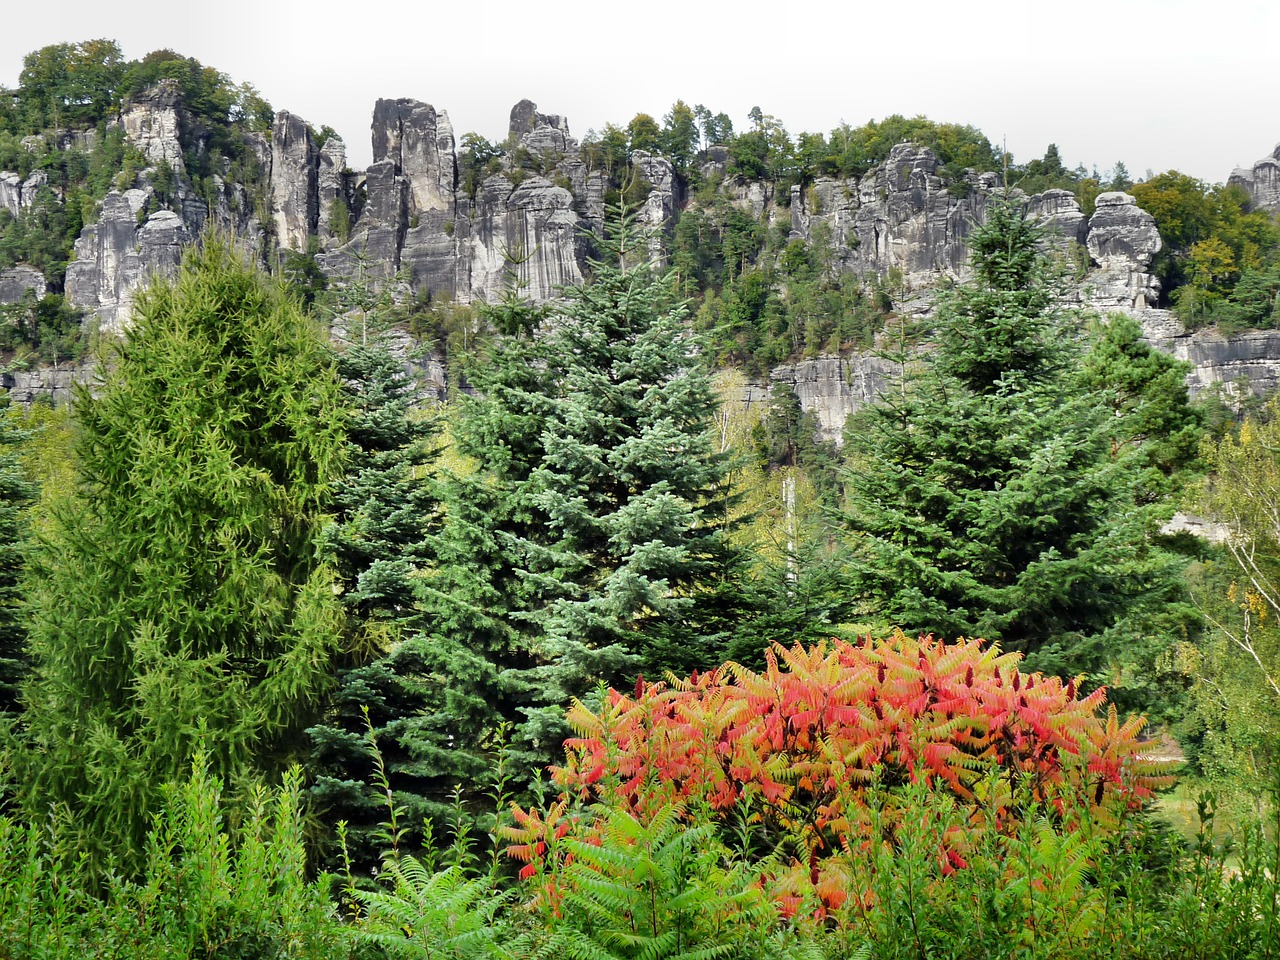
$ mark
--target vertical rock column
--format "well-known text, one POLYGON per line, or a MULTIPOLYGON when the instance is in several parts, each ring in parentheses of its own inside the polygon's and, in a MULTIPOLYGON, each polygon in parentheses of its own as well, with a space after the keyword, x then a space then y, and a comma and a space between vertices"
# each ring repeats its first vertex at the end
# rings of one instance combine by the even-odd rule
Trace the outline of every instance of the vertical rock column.
POLYGON ((319 153, 307 124, 300 118, 282 110, 276 116, 272 131, 270 181, 273 220, 278 244, 281 249, 306 251, 309 236, 317 232, 319 217, 318 176, 319 153))

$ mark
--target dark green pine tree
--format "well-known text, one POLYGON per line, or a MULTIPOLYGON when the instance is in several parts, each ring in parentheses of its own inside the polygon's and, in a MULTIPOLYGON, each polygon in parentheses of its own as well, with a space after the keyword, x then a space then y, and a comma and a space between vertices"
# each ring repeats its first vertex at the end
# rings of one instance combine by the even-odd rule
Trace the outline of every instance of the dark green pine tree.
POLYGON ((346 475, 333 486, 336 520, 324 537, 344 588, 342 598, 347 620, 347 650, 325 721, 307 730, 313 745, 307 765, 313 779, 309 791, 313 811, 330 823, 347 820, 349 851, 360 864, 376 864, 381 823, 386 817, 385 797, 373 788, 375 770, 368 735, 375 735, 387 778, 407 823, 417 830, 426 816, 439 816, 441 803, 438 759, 423 758, 422 742, 429 751, 439 719, 427 712, 437 680, 428 667, 415 578, 428 559, 427 540, 437 515, 436 495, 425 469, 436 453, 437 421, 419 407, 415 383, 385 338, 374 336, 338 351, 337 365, 349 406, 346 475))
POLYGON ((1114 456, 1112 414, 1101 393, 1084 385, 1077 373, 1083 332, 1059 309, 1055 267, 1044 254, 1039 231, 1016 204, 998 200, 989 205, 987 221, 971 235, 972 279, 939 303, 935 349, 925 357, 920 370, 857 418, 848 432, 851 467, 849 482, 857 584, 886 623, 945 636, 980 636, 1034 655, 1034 662, 1056 670, 1103 672, 1110 655, 1103 638, 1174 581, 1176 563, 1152 542, 1162 516, 1160 507, 1137 496, 1142 474, 1137 458, 1114 456))
POLYGON ((559 712, 570 697, 585 695, 599 682, 628 682, 641 670, 660 673, 664 662, 650 639, 669 629, 680 629, 685 650, 700 643, 699 608, 715 599, 711 588, 727 555, 718 500, 725 462, 710 446, 717 399, 673 282, 648 264, 647 247, 622 228, 611 235, 589 282, 570 288, 547 320, 509 303, 493 317, 507 335, 497 339, 487 360, 468 374, 478 393, 462 402, 454 427, 454 442, 476 469, 454 473, 441 488, 446 524, 435 544, 437 567, 427 580, 426 605, 447 677, 442 713, 456 718, 453 740, 459 772, 483 771, 498 723, 507 723, 513 766, 524 771, 553 757, 565 732, 559 712))
POLYGON ((19 449, 28 438, 28 432, 20 428, 10 414, 7 395, 0 402, 0 719, 18 714, 19 708, 19 689, 30 667, 21 584, 28 544, 24 513, 38 491, 20 461, 19 449))
MULTIPOLYGON (((1185 381, 1189 365, 1142 342, 1141 325, 1131 317, 1116 314, 1094 325, 1091 334, 1092 343, 1077 374, 1081 391, 1097 394, 1107 413, 1104 423, 1111 459, 1125 461, 1132 497, 1153 527, 1162 527, 1172 516, 1184 490, 1205 472, 1200 446, 1204 428, 1202 411, 1190 402, 1185 381)), ((1152 589, 1134 600, 1127 615, 1091 641, 1095 659, 1104 661, 1110 699, 1125 709, 1139 710, 1152 719, 1178 720, 1183 714, 1184 688, 1182 677, 1158 666, 1175 638, 1199 635, 1204 619, 1191 600, 1182 571, 1205 547, 1198 538, 1160 534, 1150 537, 1152 548, 1147 555, 1152 589)), ((1047 667, 1056 667, 1048 656, 1041 656, 1047 667)))
POLYGON ((343 626, 332 572, 318 550, 344 453, 344 405, 330 352, 320 332, 285 293, 225 240, 211 238, 187 253, 176 280, 158 282, 138 297, 133 328, 108 359, 100 389, 76 395, 78 488, 56 510, 56 524, 35 562, 31 586, 33 676, 26 687, 28 748, 16 757, 28 812, 41 818, 58 803, 70 841, 97 865, 128 871, 138 866, 146 829, 164 781, 186 775, 196 750, 205 750, 212 770, 231 783, 272 776, 298 756, 331 680, 343 626))

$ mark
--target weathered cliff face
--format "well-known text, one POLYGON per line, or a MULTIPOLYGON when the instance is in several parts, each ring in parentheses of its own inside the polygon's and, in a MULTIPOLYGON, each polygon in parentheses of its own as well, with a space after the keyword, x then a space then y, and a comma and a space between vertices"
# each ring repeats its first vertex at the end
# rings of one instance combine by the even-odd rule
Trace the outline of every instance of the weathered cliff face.
POLYGON ((94 381, 94 370, 91 364, 82 364, 77 366, 56 368, 38 367, 27 370, 10 370, 0 373, 0 386, 7 391, 10 401, 25 407, 37 401, 50 402, 56 405, 70 400, 76 384, 88 386, 94 381))
POLYGON ((372 125, 374 162, 391 162, 407 189, 407 212, 411 217, 432 211, 452 213, 454 209, 457 166, 453 128, 446 112, 438 112, 431 105, 405 99, 376 101, 372 125))
POLYGON ((679 191, 675 171, 670 161, 665 158, 637 150, 632 154, 632 161, 636 174, 649 184, 650 188, 645 203, 637 212, 637 222, 641 229, 650 234, 650 254, 658 263, 665 263, 664 235, 669 229, 679 211, 679 191))
MULTIPOLYGON (((185 149, 206 150, 207 132, 190 123, 174 85, 166 81, 140 95, 121 110, 120 122, 130 143, 139 149, 151 165, 139 174, 129 189, 109 193, 102 204, 98 221, 85 227, 75 244, 73 261, 68 265, 64 292, 70 304, 88 311, 102 330, 117 332, 127 328, 136 291, 156 275, 173 275, 184 247, 198 237, 209 221, 234 234, 247 249, 261 250, 263 231, 254 213, 253 202, 245 185, 228 181, 214 172, 199 193, 185 172, 185 149), (171 174, 163 206, 155 191, 159 165, 168 164, 171 174)), ((254 134, 245 139, 265 171, 270 171, 276 152, 274 143, 254 134)), ((299 191, 281 188, 280 205, 285 212, 276 221, 276 228, 292 229, 293 201, 299 191)), ((288 170, 287 149, 280 149, 282 169, 288 170)), ((297 134, 297 126, 285 123, 286 134, 297 134)))
POLYGON ((1253 207, 1280 213, 1280 144, 1277 145, 1271 154, 1256 162, 1251 169, 1236 169, 1229 178, 1229 184, 1240 186, 1249 194, 1253 207))
MULTIPOLYGON (((378 100, 371 125, 374 162, 362 175, 346 170, 345 144, 332 137, 319 147, 307 123, 285 111, 277 115, 270 136, 247 135, 265 178, 256 189, 279 248, 305 251, 313 238, 319 240, 321 268, 337 278, 368 270, 376 277, 406 276, 410 290, 463 302, 496 301, 509 289, 538 302, 553 299, 561 286, 582 280, 591 243, 583 236, 603 231, 606 179, 588 166, 566 120, 524 99, 511 110, 504 168, 467 191, 461 181, 455 132, 447 113, 419 100, 378 100)), ((208 220, 233 229, 248 247, 270 253, 248 189, 213 174, 198 195, 184 171, 184 149, 202 150, 205 132, 190 122, 172 84, 161 84, 123 108, 119 123, 151 165, 126 192, 109 194, 98 222, 84 229, 66 276, 69 302, 94 312, 100 325, 117 331, 127 324, 135 290, 153 274, 173 272, 183 246, 198 236, 208 220), (157 209, 154 168, 164 162, 175 172, 165 209, 157 209)), ((821 179, 789 195, 793 236, 829 243, 838 266, 865 275, 898 270, 917 296, 942 276, 961 280, 967 275, 967 235, 1000 185, 996 174, 970 174, 963 184, 944 183, 936 157, 926 148, 900 143, 885 163, 858 180, 821 179)), ((1160 292, 1149 266, 1161 243, 1152 218, 1124 193, 1103 194, 1087 219, 1070 193, 1056 189, 1025 200, 1033 214, 1052 225, 1070 259, 1089 268, 1076 296, 1081 305, 1138 316, 1150 342, 1193 362, 1192 389, 1248 378, 1257 391, 1275 386, 1280 359, 1280 335, 1256 334, 1227 340, 1210 334, 1187 335, 1168 313, 1155 309, 1160 292)), ((874 358, 826 358, 780 367, 773 378, 793 384, 805 409, 815 412, 826 437, 836 437, 845 416, 881 389, 885 371, 874 358)), ((663 256, 661 238, 685 205, 681 182, 666 159, 637 150, 632 159, 636 174, 651 186, 638 218, 656 234, 652 253, 663 256)), ((730 178, 720 190, 755 218, 774 220, 785 214, 772 182, 730 178)), ((1249 170, 1232 175, 1260 206, 1280 210, 1280 148, 1249 170)), ((25 180, 0 172, 0 208, 15 214, 30 205, 45 180, 40 171, 25 180)), ((702 168, 707 175, 724 174, 727 157, 711 150, 702 168)))
POLYGON ((37 300, 45 296, 48 291, 47 281, 43 274, 29 266, 18 266, 0 271, 0 305, 17 303, 28 296, 33 296, 37 300))
MULTIPOLYGON (((824 357, 780 366, 770 372, 770 384, 785 383, 797 394, 802 411, 814 413, 820 440, 842 443, 844 426, 849 415, 878 398, 901 373, 900 365, 877 355, 855 354, 843 357, 824 357)), ((766 400, 767 391, 758 390, 766 400)))
POLYGON ((184 152, 181 137, 183 123, 180 113, 180 95, 176 82, 164 79, 155 87, 140 94, 121 110, 120 122, 129 142, 141 152, 149 164, 154 166, 166 161, 175 172, 185 172, 184 152))
POLYGON ((1085 242, 1093 267, 1082 286, 1085 303, 1101 311, 1117 311, 1138 314, 1156 308, 1161 286, 1149 270, 1152 259, 1163 245, 1151 215, 1136 205, 1135 198, 1125 193, 1108 191, 1097 198, 1095 211, 1087 224, 1085 242))
MULTIPOLYGON (((523 165, 486 178, 471 197, 460 187, 453 129, 446 112, 413 100, 381 100, 375 107, 372 138, 375 161, 364 177, 366 200, 349 241, 321 258, 322 266, 333 275, 349 275, 358 265, 386 277, 404 270, 414 291, 461 301, 495 301, 510 289, 538 302, 553 298, 562 285, 581 282, 587 250, 581 234, 603 222, 603 178, 589 172, 562 116, 541 114, 529 100, 518 103, 511 114, 511 155, 545 173, 533 174, 523 165)), ((661 181, 665 167, 668 194, 674 178, 665 160, 651 159, 652 175, 661 181)), ((674 212, 674 202, 654 204, 659 211, 674 212)))
POLYGON ((500 174, 485 180, 473 205, 465 206, 456 224, 455 234, 461 270, 456 294, 460 300, 494 300, 510 289, 538 302, 554 298, 561 286, 581 282, 584 251, 580 237, 581 219, 573 208, 573 193, 541 176, 529 176, 516 185, 500 174))
POLYGON ((281 248, 301 251, 307 248, 308 238, 317 232, 319 223, 319 152, 306 122, 283 110, 276 115, 272 130, 270 167, 268 178, 276 238, 281 248))
MULTIPOLYGON (((814 239, 816 224, 824 224, 841 268, 861 274, 883 274, 892 269, 900 270, 910 285, 928 284, 943 275, 958 276, 964 273, 967 256, 966 238, 972 223, 983 219, 987 195, 996 187, 995 174, 973 176, 966 197, 953 197, 937 173, 938 161, 930 149, 910 144, 899 144, 891 150, 888 161, 859 180, 818 179, 807 189, 792 187, 791 200, 793 234, 807 241, 814 239)), ((750 196, 747 206, 754 211, 758 201, 750 196)))
POLYGON ((47 173, 42 170, 35 170, 25 180, 15 173, 0 170, 0 209, 5 210, 16 218, 34 203, 38 189, 48 183, 47 173))
POLYGON ((316 173, 317 205, 317 230, 323 242, 345 242, 346 236, 335 238, 335 232, 338 226, 334 222, 340 207, 347 221, 343 229, 349 229, 349 212, 351 207, 353 179, 346 171, 346 145, 339 137, 329 137, 321 148, 316 173))
POLYGON ((1250 395, 1258 396, 1280 390, 1280 331, 1269 330, 1244 333, 1227 338, 1211 331, 1165 338, 1147 338, 1156 346, 1191 364, 1192 369, 1188 376, 1188 386, 1193 395, 1209 389, 1220 389, 1228 401, 1241 400, 1250 395))
MULTIPOLYGON (((944 276, 959 280, 967 276, 967 238, 972 224, 984 220, 987 200, 1000 189, 996 174, 970 174, 963 197, 954 195, 937 175, 937 160, 929 149, 903 143, 893 148, 887 162, 858 181, 819 179, 809 189, 791 188, 792 234, 812 242, 820 224, 843 268, 862 274, 883 274, 897 268, 911 287, 925 286, 944 276)), ((1085 246, 1092 266, 1082 286, 1082 300, 1098 309, 1143 310, 1154 306, 1159 296, 1159 286, 1149 272, 1151 258, 1162 246, 1153 218, 1126 193, 1101 194, 1093 216, 1086 219, 1074 196, 1066 190, 1052 190, 1024 199, 1030 212, 1062 238, 1065 253, 1074 258, 1073 243, 1085 246)), ((744 204, 754 211, 756 201, 749 199, 744 204)))
POLYGON ((138 218, 147 198, 144 190, 132 190, 124 194, 113 192, 105 198, 99 223, 85 228, 75 246, 76 260, 67 267, 65 290, 69 303, 95 313, 101 330, 118 333, 127 326, 136 292, 146 280, 156 275, 173 275, 181 259, 182 250, 192 238, 181 216, 169 210, 161 210, 151 214, 139 225, 138 218))
POLYGON ((1084 215, 1075 196, 1069 191, 1061 189, 1052 189, 1033 196, 1029 200, 1029 212, 1048 227, 1061 238, 1064 246, 1069 243, 1085 244, 1091 222, 1084 215))

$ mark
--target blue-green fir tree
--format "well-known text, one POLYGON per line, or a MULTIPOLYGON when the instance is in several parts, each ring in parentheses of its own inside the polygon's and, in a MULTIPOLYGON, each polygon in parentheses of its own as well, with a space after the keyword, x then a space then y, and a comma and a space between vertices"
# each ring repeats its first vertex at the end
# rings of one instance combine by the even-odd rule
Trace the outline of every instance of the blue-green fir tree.
MULTIPOLYGON (((647 244, 624 226, 611 232, 587 282, 568 289, 546 315, 509 301, 492 318, 507 334, 496 339, 488 357, 468 374, 477 394, 464 400, 453 426, 454 442, 473 468, 450 475, 442 487, 444 527, 435 544, 437 566, 426 582, 426 605, 441 656, 443 713, 456 717, 450 740, 460 774, 483 771, 499 724, 506 724, 514 768, 524 770, 553 758, 566 731, 558 716, 569 698, 590 694, 599 682, 630 682, 640 670, 660 674, 673 631, 681 635, 686 655, 706 639, 698 626, 702 609, 715 602, 729 552, 723 537, 724 458, 712 448, 710 430, 718 407, 709 375, 672 278, 651 265, 647 244)), ((708 667, 720 651, 707 649, 708 667)))

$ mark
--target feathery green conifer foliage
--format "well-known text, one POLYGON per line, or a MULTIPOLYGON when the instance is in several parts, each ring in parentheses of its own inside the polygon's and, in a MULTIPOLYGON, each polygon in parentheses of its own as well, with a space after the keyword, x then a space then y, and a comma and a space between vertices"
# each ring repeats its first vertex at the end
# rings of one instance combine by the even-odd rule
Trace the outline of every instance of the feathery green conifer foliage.
POLYGON ((30 435, 11 418, 7 396, 0 400, 0 717, 17 712, 19 687, 29 668, 25 619, 21 612, 21 581, 28 547, 23 512, 35 495, 36 488, 19 459, 19 447, 30 435))
POLYGON ((450 728, 457 770, 484 770, 482 755, 499 720, 513 724, 512 760, 517 770, 545 762, 564 735, 560 707, 600 682, 663 666, 648 660, 647 639, 662 625, 683 627, 686 645, 698 643, 697 621, 726 549, 715 504, 726 463, 712 448, 709 430, 717 407, 712 385, 671 278, 652 268, 647 246, 626 222, 612 229, 589 282, 570 288, 551 319, 512 301, 491 318, 504 334, 469 375, 478 395, 462 399, 453 438, 476 469, 451 475, 442 486, 445 526, 436 542, 437 568, 427 581, 426 600, 443 670, 441 715, 457 718, 450 728))
POLYGON ((726 558, 721 511, 728 457, 713 448, 711 429, 719 404, 697 340, 689 331, 686 304, 676 296, 673 279, 654 270, 645 241, 624 221, 607 239, 590 281, 567 291, 567 302, 546 333, 544 348, 557 380, 541 435, 543 458, 531 477, 536 502, 549 520, 548 554, 536 558, 531 572, 543 578, 550 603, 534 617, 547 637, 571 660, 582 659, 584 648, 604 651, 613 646, 642 656, 651 670, 664 667, 650 656, 645 638, 653 624, 697 623, 698 608, 726 558))
POLYGON ((159 783, 182 775, 198 749, 205 749, 211 773, 229 781, 283 769, 329 682, 343 624, 332 572, 319 557, 318 544, 344 453, 344 405, 330 352, 316 327, 284 293, 225 239, 213 237, 188 253, 175 280, 159 281, 137 299, 134 327, 106 361, 107 374, 95 396, 83 389, 76 398, 78 489, 57 510, 56 524, 38 558, 31 586, 33 678, 27 687, 29 750, 18 756, 29 811, 38 815, 53 803, 65 805, 77 846, 104 865, 135 868, 159 783))
POLYGON ((986 223, 971 234, 973 278, 941 302, 937 318, 937 347, 923 362, 923 369, 856 419, 848 434, 853 462, 851 524, 861 556, 855 578, 888 623, 950 637, 979 636, 1034 655, 1034 666, 1069 673, 1100 671, 1111 655, 1102 639, 1157 592, 1172 590, 1177 562, 1151 543, 1166 505, 1138 495, 1146 474, 1144 458, 1114 455, 1113 405, 1072 372, 1080 350, 1080 333, 1056 305, 1055 267, 1045 254, 1040 232, 1022 210, 1006 200, 990 204, 986 223))
POLYGON ((1141 325, 1132 317, 1117 313, 1095 327, 1093 345, 1083 358, 1080 373, 1085 389, 1099 392, 1109 411, 1112 456, 1138 456, 1145 475, 1135 491, 1141 502, 1164 501, 1181 490, 1203 467, 1199 447, 1203 435, 1201 411, 1190 404, 1185 381, 1190 365, 1143 343, 1141 325))

